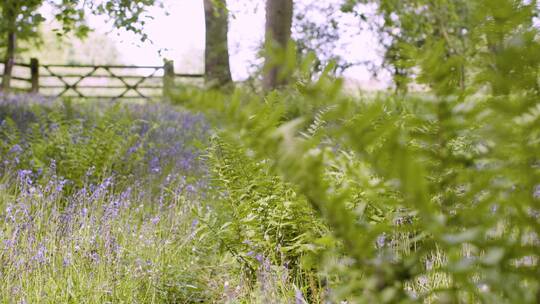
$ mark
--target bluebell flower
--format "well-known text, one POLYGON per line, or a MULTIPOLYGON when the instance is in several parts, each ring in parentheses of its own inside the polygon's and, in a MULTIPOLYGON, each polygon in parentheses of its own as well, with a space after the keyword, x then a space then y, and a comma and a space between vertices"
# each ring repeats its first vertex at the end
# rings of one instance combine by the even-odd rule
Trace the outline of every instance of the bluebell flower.
POLYGON ((23 151, 22 147, 18 144, 14 144, 16 145, 13 145, 11 149, 9 151, 10 154, 19 154, 23 152, 23 151))
POLYGON ((71 265, 71 259, 68 257, 64 257, 63 260, 63 267, 67 267, 71 265))
POLYGON ((304 298, 302 291, 300 289, 296 288, 295 291, 295 304, 303 304, 307 302, 305 301, 304 298))
POLYGON ((192 231, 194 231, 198 225, 199 224, 199 220, 198 219, 194 219, 193 221, 192 219, 191 227, 192 231))
POLYGON ((159 157, 155 157, 151 159, 149 166, 152 173, 159 173, 161 170, 159 157))
POLYGON ((154 217, 151 219, 152 224, 156 225, 158 224, 160 220, 160 216, 159 215, 154 217))
POLYGON ((41 245, 40 245, 36 253, 33 258, 33 260, 41 264, 46 262, 46 253, 47 251, 45 246, 41 245))

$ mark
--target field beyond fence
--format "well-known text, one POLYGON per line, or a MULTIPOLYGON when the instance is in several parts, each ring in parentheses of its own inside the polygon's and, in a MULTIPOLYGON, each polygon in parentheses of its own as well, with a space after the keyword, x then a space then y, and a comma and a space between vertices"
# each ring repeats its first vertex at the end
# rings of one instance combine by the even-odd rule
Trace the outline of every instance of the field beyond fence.
MULTIPOLYGON (((38 93, 50 97, 66 97, 100 99, 139 99, 148 100, 159 99, 167 95, 168 91, 179 81, 183 83, 199 83, 205 75, 194 73, 175 73, 173 61, 165 61, 163 66, 107 65, 63 64, 40 64, 38 59, 33 58, 29 63, 16 63, 8 85, 9 90, 17 92, 25 92, 38 93)), ((3 64, 0 64, 4 75, 3 64)))

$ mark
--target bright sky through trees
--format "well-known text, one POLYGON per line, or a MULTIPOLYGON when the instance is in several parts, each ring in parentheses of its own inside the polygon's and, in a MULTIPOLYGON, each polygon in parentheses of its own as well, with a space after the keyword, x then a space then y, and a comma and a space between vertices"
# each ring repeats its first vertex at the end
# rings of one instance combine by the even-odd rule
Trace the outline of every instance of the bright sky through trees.
MULTIPOLYGON (((161 64, 165 58, 174 60, 177 70, 184 72, 203 72, 204 66, 204 14, 202 0, 164 0, 165 10, 158 7, 149 8, 149 15, 154 19, 147 22, 146 31, 152 42, 142 42, 136 35, 119 30, 111 30, 111 26, 106 24, 103 18, 92 16, 89 21, 91 26, 99 32, 105 33, 117 44, 123 63, 130 64, 161 64)), ((252 65, 260 62, 256 56, 264 35, 264 0, 249 1, 229 0, 228 5, 232 13, 229 36, 232 75, 235 80, 242 80, 247 78, 253 70, 252 65)), ((354 62, 361 61, 381 62, 377 39, 370 30, 359 30, 361 26, 358 18, 351 15, 340 21, 346 30, 341 42, 344 47, 337 51, 347 59, 354 62)), ((374 80, 370 72, 364 66, 357 66, 349 69, 344 75, 355 82, 373 87, 382 85, 380 81, 374 80)), ((322 23, 327 22, 314 14, 316 21, 322 23)), ((306 4, 314 0, 301 0, 306 4)), ((379 77, 385 81, 387 77, 379 77)))

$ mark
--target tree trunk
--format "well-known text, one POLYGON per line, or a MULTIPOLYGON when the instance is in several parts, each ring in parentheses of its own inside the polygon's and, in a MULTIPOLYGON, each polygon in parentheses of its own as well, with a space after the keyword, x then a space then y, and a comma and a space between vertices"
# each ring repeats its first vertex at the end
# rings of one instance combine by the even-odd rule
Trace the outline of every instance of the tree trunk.
POLYGON ((7 35, 7 40, 8 44, 4 64, 4 71, 2 79, 2 90, 5 92, 9 91, 13 68, 15 62, 14 61, 15 52, 16 36, 14 32, 10 31, 7 35))
POLYGON ((281 49, 285 49, 291 37, 291 30, 293 14, 293 0, 266 0, 266 37, 265 72, 263 76, 263 86, 265 90, 271 90, 287 83, 286 77, 280 77, 280 73, 283 63, 277 62, 273 62, 272 58, 273 54, 272 53, 281 49))
POLYGON ((205 56, 205 77, 206 83, 213 87, 221 87, 232 82, 229 59, 228 46, 228 12, 226 8, 225 0, 204 0, 205 19, 206 31, 205 56), (222 1, 217 6, 216 1, 222 1))

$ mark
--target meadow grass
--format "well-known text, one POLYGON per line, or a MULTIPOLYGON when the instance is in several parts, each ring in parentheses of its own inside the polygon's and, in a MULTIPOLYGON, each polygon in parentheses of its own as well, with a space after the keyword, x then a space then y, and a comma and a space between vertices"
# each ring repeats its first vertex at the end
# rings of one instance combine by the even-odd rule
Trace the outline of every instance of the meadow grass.
POLYGON ((221 296, 219 287, 207 288, 211 284, 221 284, 219 275, 211 275, 229 267, 227 259, 213 257, 213 248, 196 234, 199 224, 194 215, 207 188, 205 168, 198 158, 207 140, 208 129, 202 117, 159 105, 112 106, 76 105, 26 96, 5 97, 0 105, 0 119, 2 123, 2 177, 0 181, 0 204, 2 212, 0 270, 3 278, 0 289, 3 303, 161 303, 198 302, 221 296))

